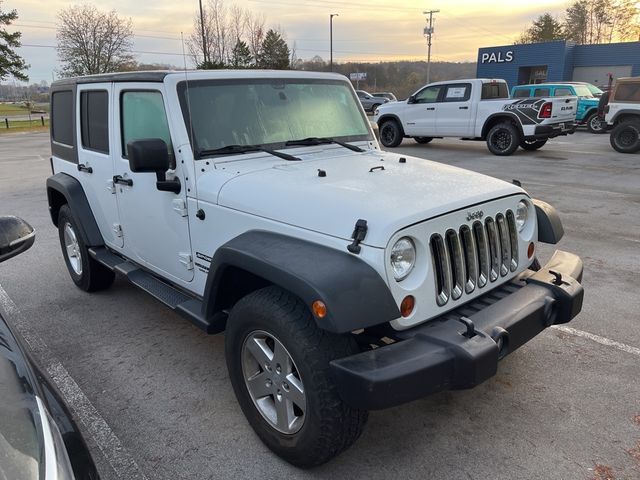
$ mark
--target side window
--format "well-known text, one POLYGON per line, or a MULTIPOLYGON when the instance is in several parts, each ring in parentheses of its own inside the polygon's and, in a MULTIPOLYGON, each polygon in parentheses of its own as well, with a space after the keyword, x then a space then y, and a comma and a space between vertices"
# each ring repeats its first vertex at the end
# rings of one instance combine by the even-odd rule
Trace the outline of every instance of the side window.
POLYGON ((528 89, 515 89, 514 91, 513 98, 526 98, 530 97, 530 90, 528 89))
POLYGON ((471 89, 471 84, 459 84, 455 85, 445 86, 445 92, 443 100, 445 102, 461 102, 468 101, 470 97, 471 89))
POLYGON ((127 155, 126 147, 129 142, 140 139, 153 138, 160 138, 166 142, 169 152, 171 167, 175 169, 175 163, 167 119, 162 96, 159 91, 124 91, 121 96, 121 119, 122 151, 125 159, 127 155))
POLYGON ((556 87, 554 96, 558 97, 561 96, 572 96, 576 94, 569 88, 564 87, 562 88, 557 88, 556 87))
POLYGON ((422 90, 415 96, 415 102, 420 104, 425 103, 433 103, 437 102, 442 86, 434 86, 433 87, 429 87, 422 90))
POLYGON ((549 97, 551 93, 549 88, 538 88, 534 90, 534 93, 533 97, 549 97))
POLYGON ((83 148, 88 149, 107 154, 109 153, 108 109, 108 92, 103 90, 97 91, 82 91, 80 95, 80 110, 81 136, 83 148))
POLYGON ((52 109, 51 113, 52 131, 52 136, 54 142, 70 146, 74 146, 73 121, 73 92, 70 90, 66 91, 57 91, 52 94, 52 109))
POLYGON ((614 100, 619 101, 626 101, 635 102, 640 101, 640 82, 636 83, 622 83, 616 86, 615 91, 615 96, 614 100))

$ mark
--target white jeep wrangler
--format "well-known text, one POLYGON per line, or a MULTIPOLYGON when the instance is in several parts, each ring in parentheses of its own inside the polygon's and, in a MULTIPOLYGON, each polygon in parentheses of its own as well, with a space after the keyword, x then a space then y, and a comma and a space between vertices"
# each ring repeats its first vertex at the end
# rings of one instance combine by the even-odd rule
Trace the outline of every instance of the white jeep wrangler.
POLYGON ((232 386, 248 421, 268 447, 295 466, 310 467, 327 461, 351 445, 360 435, 370 409, 387 408, 443 390, 471 388, 496 374, 498 361, 551 325, 570 321, 582 309, 582 262, 575 255, 558 251, 544 268, 536 260, 535 241, 555 243, 564 235, 560 221, 551 205, 532 199, 517 185, 442 164, 381 151, 353 88, 343 76, 322 73, 251 71, 121 73, 62 80, 52 84, 51 107, 52 176, 47 180, 48 203, 72 280, 86 292, 108 288, 118 273, 209 333, 226 332, 226 359, 232 386))
POLYGON ((608 126, 612 127, 610 135, 610 144, 617 151, 621 153, 634 153, 640 151, 640 77, 619 78, 610 93, 605 108, 605 119, 608 126))

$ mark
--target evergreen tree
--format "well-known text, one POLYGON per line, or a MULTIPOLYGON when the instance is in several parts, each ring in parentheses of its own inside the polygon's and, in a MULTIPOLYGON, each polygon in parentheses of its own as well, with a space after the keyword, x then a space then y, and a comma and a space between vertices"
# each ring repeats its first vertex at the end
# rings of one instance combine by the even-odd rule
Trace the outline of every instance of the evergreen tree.
POLYGON ((277 69, 281 70, 290 68, 290 51, 284 39, 279 33, 272 29, 270 29, 265 36, 260 53, 256 59, 256 63, 259 68, 273 69, 277 69))
POLYGON ((253 58, 250 51, 248 44, 244 41, 238 39, 235 46, 232 51, 231 57, 231 61, 230 66, 237 69, 243 69, 252 67, 253 58))
POLYGON ((564 40, 564 34, 561 22, 556 19, 549 13, 545 13, 539 16, 533 23, 522 35, 518 43, 534 43, 560 40, 564 40))
POLYGON ((27 81, 28 77, 24 72, 29 66, 22 57, 17 54, 14 49, 20 47, 21 32, 8 33, 4 27, 9 25, 19 17, 16 10, 5 13, 0 9, 0 82, 10 75, 14 76, 17 80, 27 81))

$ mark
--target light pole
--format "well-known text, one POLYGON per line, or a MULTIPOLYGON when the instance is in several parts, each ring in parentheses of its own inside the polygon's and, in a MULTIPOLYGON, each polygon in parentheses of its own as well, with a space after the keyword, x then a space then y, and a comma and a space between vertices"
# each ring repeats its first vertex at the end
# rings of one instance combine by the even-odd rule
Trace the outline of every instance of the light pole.
POLYGON ((433 14, 439 12, 439 10, 432 10, 428 11, 424 11, 423 14, 429 14, 429 26, 424 28, 424 34, 428 40, 428 48, 427 71, 427 77, 426 81, 428 85, 430 82, 430 61, 431 55, 432 35, 434 30, 433 25, 433 14))
POLYGON ((330 14, 330 71, 333 72, 333 39, 332 28, 333 18, 334 16, 338 16, 340 15, 336 13, 334 14, 330 14))

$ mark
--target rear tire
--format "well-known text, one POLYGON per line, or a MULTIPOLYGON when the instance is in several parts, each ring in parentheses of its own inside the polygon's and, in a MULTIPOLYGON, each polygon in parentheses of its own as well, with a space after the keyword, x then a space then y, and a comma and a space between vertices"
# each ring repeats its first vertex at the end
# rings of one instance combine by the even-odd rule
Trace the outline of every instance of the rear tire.
POLYGON ((486 141, 489 151, 495 155, 502 156, 508 156, 515 152, 520 143, 520 136, 516 127, 512 124, 508 122, 502 122, 495 125, 490 129, 486 139, 486 141))
POLYGON ((543 139, 545 140, 522 140, 520 143, 520 147, 525 150, 530 151, 534 151, 540 148, 546 144, 547 140, 548 139, 543 139))
POLYGON ((290 463, 302 468, 309 468, 326 462, 352 445, 360 435, 368 417, 368 411, 351 408, 342 401, 332 380, 329 361, 359 352, 355 340, 348 335, 338 335, 319 329, 307 306, 296 297, 280 288, 271 286, 254 292, 241 299, 233 308, 229 316, 225 338, 225 353, 230 379, 237 399, 249 423, 264 443, 278 455, 290 463))
POLYGON ((401 128, 396 120, 386 120, 381 124, 380 129, 380 139, 383 146, 391 148, 397 147, 401 143, 403 138, 403 134, 401 128))
POLYGON ((610 144, 615 150, 621 153, 634 153, 640 151, 640 120, 632 120, 620 123, 613 128, 610 135, 610 144))
POLYGON ((588 118, 586 122, 586 125, 589 132, 597 134, 604 133, 606 129, 606 124, 603 118, 600 117, 597 112, 593 112, 588 118))
POLYGON ((414 140, 419 144, 426 144, 432 141, 433 139, 433 137, 414 137, 414 140))
POLYGON ((376 109, 382 104, 375 104, 373 105, 372 105, 371 109, 371 113, 375 113, 376 109))
POLYGON ((114 272, 98 262, 91 257, 80 233, 80 229, 74 219, 71 210, 66 203, 60 209, 58 217, 58 223, 59 237, 65 262, 73 282, 84 291, 91 292, 105 289, 110 287, 114 280, 115 276, 114 272))

